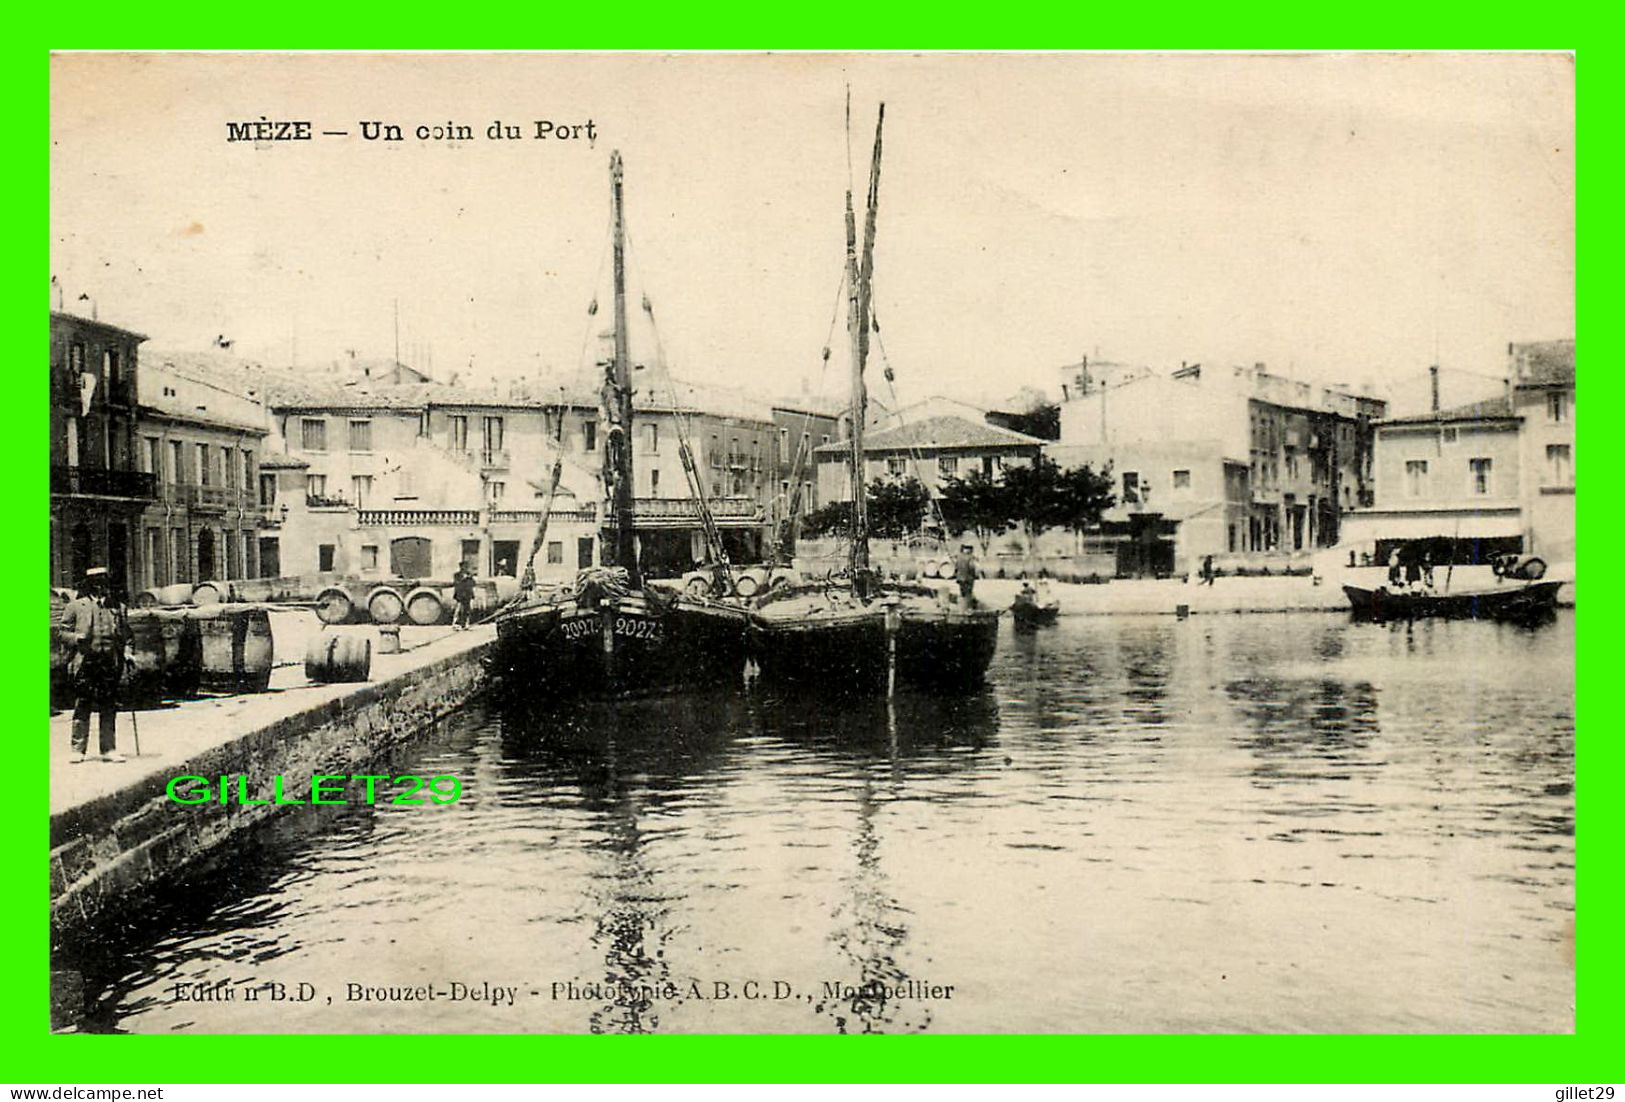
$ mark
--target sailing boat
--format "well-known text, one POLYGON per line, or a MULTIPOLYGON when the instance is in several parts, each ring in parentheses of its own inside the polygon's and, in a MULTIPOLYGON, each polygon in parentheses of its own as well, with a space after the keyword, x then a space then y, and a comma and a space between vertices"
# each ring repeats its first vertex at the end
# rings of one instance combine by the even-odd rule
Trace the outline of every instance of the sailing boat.
POLYGON ((999 610, 957 603, 957 594, 883 578, 870 566, 863 439, 868 400, 864 378, 871 320, 871 287, 884 111, 882 103, 877 121, 860 261, 851 189, 846 200, 846 261, 848 292, 848 330, 851 344, 850 469, 853 510, 848 571, 844 580, 776 589, 757 603, 752 621, 751 651, 764 679, 816 683, 861 691, 890 690, 899 681, 936 687, 970 687, 980 684, 995 649, 999 610))
MULTIPOLYGON (((624 210, 622 200, 622 162, 617 150, 610 160, 614 288, 613 356, 606 362, 602 393, 605 504, 600 534, 600 566, 583 570, 568 591, 526 594, 495 616, 498 639, 488 667, 501 684, 524 693, 613 695, 722 684, 743 678, 749 612, 744 607, 646 583, 640 570, 634 524, 633 471, 633 408, 626 299, 624 210)), ((530 560, 542 545, 561 469, 557 459, 530 560)), ((708 510, 700 508, 701 521, 710 525, 708 510)), ((684 468, 693 469, 685 444, 684 468)))

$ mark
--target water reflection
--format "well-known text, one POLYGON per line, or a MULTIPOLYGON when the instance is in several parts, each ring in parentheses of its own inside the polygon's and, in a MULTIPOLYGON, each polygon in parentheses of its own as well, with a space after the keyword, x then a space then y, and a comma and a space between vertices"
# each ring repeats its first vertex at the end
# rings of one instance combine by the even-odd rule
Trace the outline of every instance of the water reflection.
POLYGON ((1057 629, 1003 638, 982 692, 855 699, 753 690, 625 702, 471 707, 402 752, 398 771, 464 776, 466 800, 439 816, 358 807, 284 817, 229 867, 171 896, 113 953, 79 949, 98 993, 93 1028, 346 1031, 775 1032, 1318 1030, 1568 1030, 1573 976, 1565 957, 1573 906, 1572 616, 1545 631, 1482 623, 1356 624, 1331 616, 1064 619, 1057 629), (332 1008, 266 1022, 244 1009, 174 1004, 164 989, 178 980, 297 979, 308 973, 406 983, 474 973, 525 986, 526 997, 506 1014, 480 1006, 332 1008), (877 997, 918 980, 955 985, 953 998, 877 997), (717 998, 749 981, 785 997, 717 998), (598 985, 580 999, 549 996, 557 984, 598 985))

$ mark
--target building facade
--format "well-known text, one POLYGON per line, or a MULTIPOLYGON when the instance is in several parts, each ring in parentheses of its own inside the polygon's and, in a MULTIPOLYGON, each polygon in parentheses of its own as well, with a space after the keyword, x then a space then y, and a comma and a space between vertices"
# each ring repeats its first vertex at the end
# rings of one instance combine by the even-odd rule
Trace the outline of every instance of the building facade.
POLYGON ((819 491, 815 449, 843 439, 841 411, 831 404, 804 397, 800 399, 783 400, 772 405, 771 415, 775 428, 771 521, 775 531, 789 518, 796 491, 800 488, 799 515, 804 516, 820 507, 825 502, 819 491))
POLYGON ((1576 546, 1575 476, 1575 341, 1564 340, 1509 345, 1509 371, 1513 386, 1513 412, 1521 419, 1520 450, 1523 521, 1526 549, 1551 561, 1574 562, 1576 546))
POLYGON ((1382 563, 1396 545, 1412 540, 1445 537, 1461 541, 1456 555, 1465 562, 1482 562, 1494 554, 1517 552, 1538 554, 1550 562, 1572 562, 1575 549, 1574 476, 1574 341, 1510 344, 1506 395, 1418 416, 1391 419, 1376 425, 1376 491, 1374 504, 1350 517, 1345 541, 1382 563))
POLYGON ((155 498, 155 479, 140 467, 138 419, 139 346, 147 338, 134 331, 55 310, 50 315, 50 568, 52 585, 75 587, 88 568, 107 567, 114 585, 131 594, 141 586, 145 573, 138 520, 155 498))
POLYGON ((1061 441, 1050 453, 1063 466, 1111 467, 1118 482, 1118 505, 1105 516, 1112 523, 1152 514, 1177 522, 1176 567, 1184 570, 1204 556, 1303 551, 1338 543, 1343 516, 1374 498, 1373 425, 1386 411, 1386 403, 1376 398, 1272 375, 1259 365, 1222 371, 1189 366, 1166 375, 1130 375, 1117 385, 1099 386, 1070 366, 1061 411, 1061 441))
POLYGON ((265 409, 260 402, 223 387, 181 357, 150 354, 139 380, 138 451, 140 469, 154 476, 155 498, 140 517, 141 588, 149 588, 178 583, 259 577, 258 534, 266 519, 261 502, 259 461, 267 433, 265 409))
MULTIPOLYGON (((1043 452, 1045 441, 986 422, 984 411, 948 399, 934 398, 900 410, 865 428, 863 484, 879 479, 917 479, 936 498, 946 482, 978 472, 993 478, 1010 466, 1030 464, 1043 452)), ((825 503, 852 500, 850 447, 837 439, 816 448, 819 500, 825 503)))
MULTIPOLYGON (((602 421, 596 397, 586 386, 538 387, 535 396, 499 396, 437 384, 278 387, 270 398, 274 435, 280 451, 272 481, 282 573, 326 572, 447 578, 464 561, 484 574, 520 574, 531 553, 555 457, 562 460, 563 477, 534 566, 543 581, 563 581, 600 560, 602 421)), ((677 576, 708 556, 703 526, 679 444, 687 441, 707 504, 735 562, 759 556, 772 492, 773 424, 766 413, 730 406, 688 386, 652 394, 638 389, 633 443, 636 527, 641 561, 652 576, 677 576)))
POLYGON ((1524 549, 1520 478, 1520 421, 1509 398, 1502 397, 1424 415, 1387 420, 1377 425, 1375 444, 1375 503, 1350 517, 1344 541, 1379 564, 1386 562, 1395 544, 1444 536, 1466 542, 1468 561, 1484 561, 1491 555, 1524 549))

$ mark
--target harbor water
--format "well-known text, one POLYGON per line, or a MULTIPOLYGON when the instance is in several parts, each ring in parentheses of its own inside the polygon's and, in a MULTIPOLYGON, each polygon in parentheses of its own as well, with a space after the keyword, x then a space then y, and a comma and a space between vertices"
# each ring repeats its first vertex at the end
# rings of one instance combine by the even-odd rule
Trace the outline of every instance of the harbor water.
POLYGON ((483 700, 445 719, 373 772, 461 777, 464 796, 450 806, 294 807, 209 869, 165 890, 134 922, 58 959, 85 976, 86 1029, 134 1032, 1565 1032, 1573 1029, 1574 799, 1573 613, 1536 627, 1474 622, 1354 623, 1341 614, 1073 617, 1027 636, 1004 626, 985 690, 960 698, 899 694, 893 701, 777 696, 764 688, 614 704, 555 703, 518 709, 483 700))

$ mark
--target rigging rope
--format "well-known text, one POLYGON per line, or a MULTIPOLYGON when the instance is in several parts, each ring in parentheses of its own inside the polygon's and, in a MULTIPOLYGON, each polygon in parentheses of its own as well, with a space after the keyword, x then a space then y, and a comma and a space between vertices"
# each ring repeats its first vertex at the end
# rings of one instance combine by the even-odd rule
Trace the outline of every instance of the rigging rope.
MULTIPOLYGON (((649 319, 655 345, 655 374, 664 374, 666 386, 670 394, 674 426, 677 432, 680 458, 701 523, 708 555, 712 559, 716 572, 714 586, 720 594, 734 591, 732 567, 707 497, 690 442, 689 411, 679 401, 674 379, 669 369, 659 328, 649 296, 642 293, 642 306, 649 319)), ((627 268, 635 268, 633 239, 629 231, 625 235, 627 268)))
MULTIPOLYGON (((894 412, 901 408, 894 385, 895 373, 885 348, 877 313, 871 305, 871 314, 876 345, 883 367, 883 376, 886 380, 894 412)), ((920 476, 920 468, 925 458, 915 442, 911 441, 907 447, 914 478, 924 487, 924 481, 920 476)), ((931 513, 937 525, 946 537, 947 525, 937 497, 927 490, 927 498, 931 513)))

